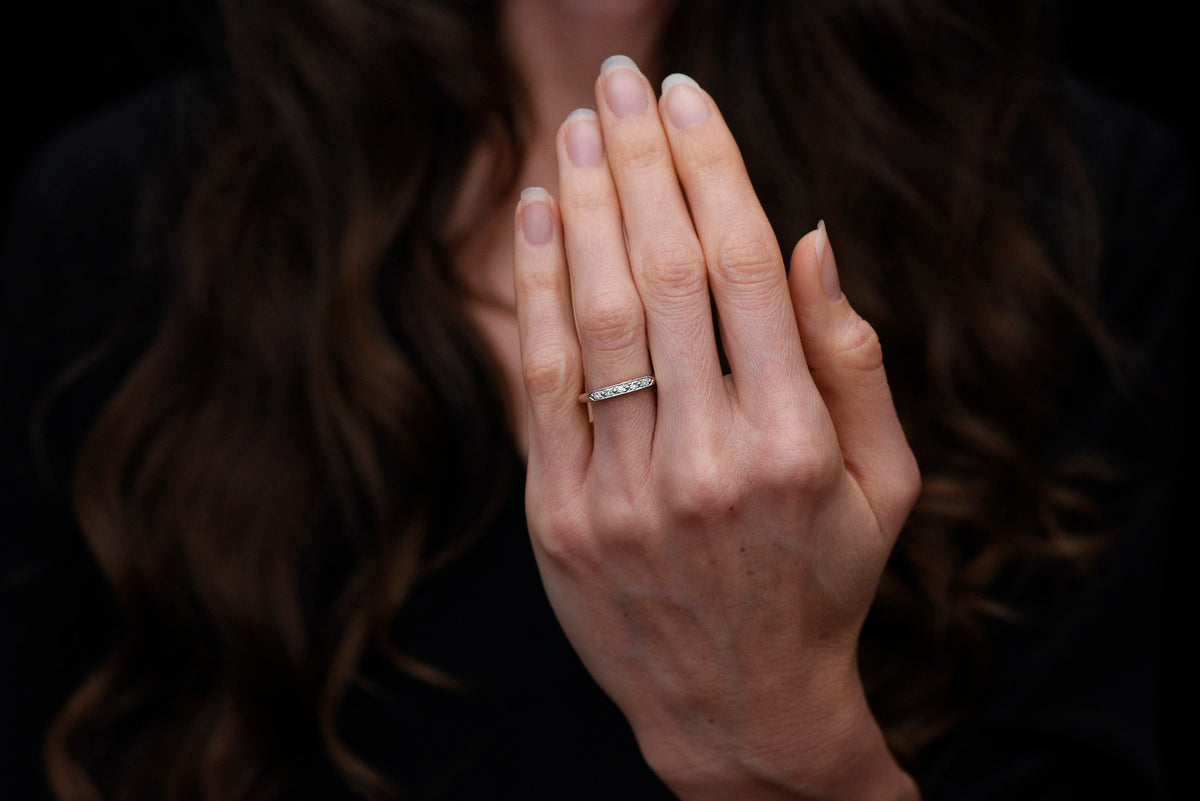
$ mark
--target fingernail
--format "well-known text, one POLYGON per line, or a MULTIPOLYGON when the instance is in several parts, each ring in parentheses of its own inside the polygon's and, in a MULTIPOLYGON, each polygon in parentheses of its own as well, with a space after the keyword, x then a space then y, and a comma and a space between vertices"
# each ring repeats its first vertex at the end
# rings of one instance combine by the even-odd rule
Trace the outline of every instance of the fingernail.
POLYGON ((580 167, 594 166, 603 160, 603 147, 597 114, 590 109, 577 109, 568 116, 565 122, 565 142, 568 155, 573 165, 580 167))
POLYGON ((631 69, 635 71, 639 71, 634 61, 627 56, 618 54, 608 57, 602 64, 600 69, 601 75, 606 75, 614 69, 623 68, 631 69))
POLYGON ((691 77, 676 72, 663 79, 662 90, 668 115, 674 125, 682 130, 703 123, 709 116, 709 108, 696 83, 691 77))
POLYGON ((830 301, 837 301, 842 295, 835 259, 829 243, 826 227, 823 220, 819 220, 815 242, 815 248, 817 261, 819 266, 821 279, 825 293, 830 301))
POLYGON ((630 117, 643 113, 649 105, 646 88, 635 63, 626 56, 616 55, 606 59, 601 68, 601 74, 603 78, 603 89, 607 104, 617 117, 630 117))
POLYGON ((545 244, 550 241, 553 233, 554 224, 549 205, 549 193, 542 187, 529 187, 522 191, 520 200, 522 232, 528 244, 536 246, 545 244))

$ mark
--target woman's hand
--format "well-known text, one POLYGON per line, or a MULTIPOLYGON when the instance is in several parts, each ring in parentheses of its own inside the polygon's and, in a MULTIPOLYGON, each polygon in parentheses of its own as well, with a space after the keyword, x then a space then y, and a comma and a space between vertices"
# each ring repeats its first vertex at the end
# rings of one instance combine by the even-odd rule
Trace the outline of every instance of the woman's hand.
POLYGON ((919 490, 919 474, 891 401, 878 340, 841 294, 824 228, 801 239, 792 256, 790 279, 729 130, 710 97, 681 75, 667 80, 662 101, 632 63, 620 57, 607 61, 596 91, 599 114, 576 112, 562 125, 557 140, 561 201, 538 189, 525 191, 517 212, 515 277, 529 418, 528 519, 545 588, 566 634, 597 681, 627 715, 649 763, 682 798, 905 798, 916 789, 890 756, 864 699, 855 659, 857 639, 890 549, 919 490), (656 387, 591 404, 593 423, 578 394, 654 372, 656 387), (731 375, 721 375, 709 293, 715 300, 731 375))

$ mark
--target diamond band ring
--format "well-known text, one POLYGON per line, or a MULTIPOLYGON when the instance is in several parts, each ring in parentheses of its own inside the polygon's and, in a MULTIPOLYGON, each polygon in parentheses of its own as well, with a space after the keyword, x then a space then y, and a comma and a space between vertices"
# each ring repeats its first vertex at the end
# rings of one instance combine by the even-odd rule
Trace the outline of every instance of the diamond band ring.
POLYGON ((648 388, 656 383, 654 377, 650 375, 640 377, 597 389, 580 395, 579 402, 596 402, 648 388))

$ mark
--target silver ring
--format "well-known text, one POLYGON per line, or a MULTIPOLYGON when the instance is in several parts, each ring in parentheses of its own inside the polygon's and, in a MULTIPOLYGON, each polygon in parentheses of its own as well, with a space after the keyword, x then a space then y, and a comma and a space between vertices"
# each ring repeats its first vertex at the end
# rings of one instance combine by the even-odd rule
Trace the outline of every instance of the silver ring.
POLYGON ((653 375, 648 375, 600 388, 580 395, 579 402, 597 402, 651 387, 656 383, 653 375))

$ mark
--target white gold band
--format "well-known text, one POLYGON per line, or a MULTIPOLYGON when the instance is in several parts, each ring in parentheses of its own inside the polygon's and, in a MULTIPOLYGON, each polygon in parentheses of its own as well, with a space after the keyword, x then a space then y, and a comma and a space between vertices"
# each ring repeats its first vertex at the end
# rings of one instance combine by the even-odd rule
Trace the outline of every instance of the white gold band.
POLYGON ((579 402, 596 402, 648 388, 656 383, 654 377, 650 375, 640 377, 597 389, 580 395, 579 402))

